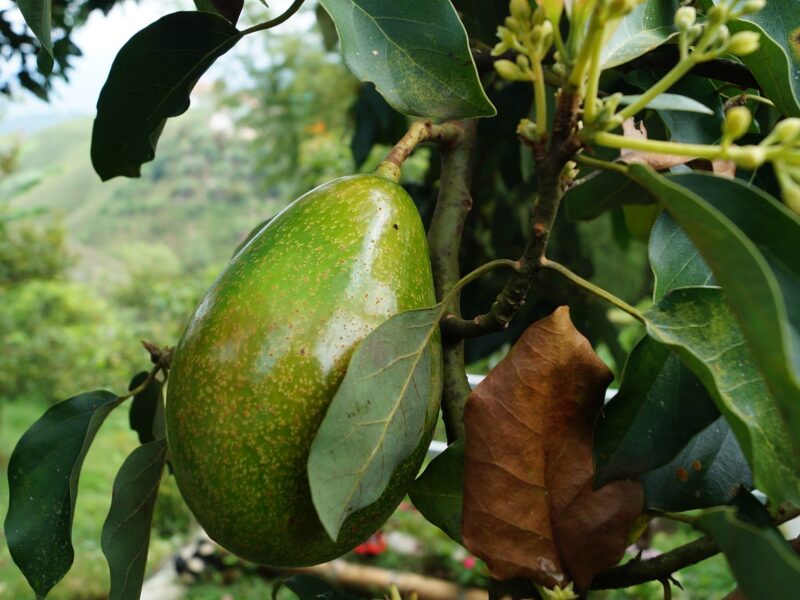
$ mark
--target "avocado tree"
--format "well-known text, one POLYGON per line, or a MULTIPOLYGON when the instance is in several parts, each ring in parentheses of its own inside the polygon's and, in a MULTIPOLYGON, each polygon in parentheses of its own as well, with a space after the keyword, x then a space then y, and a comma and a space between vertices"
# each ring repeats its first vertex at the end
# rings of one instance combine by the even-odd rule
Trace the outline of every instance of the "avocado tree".
MULTIPOLYGON (((361 164, 377 142, 392 146, 373 174, 345 177, 315 189, 251 234, 201 301, 176 347, 147 346, 154 366, 134 378, 127 392, 87 391, 52 407, 20 440, 9 462, 10 504, 4 527, 11 555, 41 599, 65 575, 74 559, 70 533, 81 463, 105 416, 127 401, 141 442, 119 471, 101 542, 111 570, 111 598, 136 598, 141 590, 153 506, 166 463, 201 525, 231 552, 268 564, 297 566, 331 559, 352 547, 378 527, 407 492, 425 517, 488 563, 493 596, 571 598, 660 580, 667 596, 681 569, 722 551, 745 598, 793 598, 800 583, 800 559, 776 526, 800 514, 800 52, 800 14, 789 0, 513 0, 507 5, 490 0, 320 0, 319 16, 353 74, 364 83, 355 107, 354 158, 361 164), (621 562, 625 549, 655 517, 690 523, 698 539, 654 558, 621 562), (400 184, 405 160, 423 142, 437 154, 424 183, 410 190, 420 212, 400 184), (514 345, 473 392, 468 385, 464 363, 489 354, 506 341, 514 345), (440 406, 450 446, 417 475, 440 406), (604 402, 614 376, 606 363, 617 368, 618 389, 604 402)), ((242 0, 197 2, 199 11, 169 14, 135 35, 120 50, 99 99, 90 160, 101 179, 138 176, 168 119, 185 112, 196 80, 241 39, 281 25, 304 4, 295 0, 276 18, 238 30, 242 0)), ((48 0, 18 1, 39 36, 51 5, 48 0)))

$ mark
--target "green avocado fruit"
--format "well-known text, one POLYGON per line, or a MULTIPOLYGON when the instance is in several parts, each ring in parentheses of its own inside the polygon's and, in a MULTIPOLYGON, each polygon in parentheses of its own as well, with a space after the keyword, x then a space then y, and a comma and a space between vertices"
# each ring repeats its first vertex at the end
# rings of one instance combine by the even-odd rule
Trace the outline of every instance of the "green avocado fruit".
POLYGON ((202 298, 175 351, 170 371, 166 409, 168 439, 172 468, 183 497, 206 532, 223 547, 249 561, 276 566, 302 566, 328 561, 350 550, 372 534, 396 508, 419 469, 432 435, 441 387, 441 343, 437 336, 430 354, 434 379, 426 425, 418 448, 396 469, 385 492, 375 503, 352 514, 343 525, 336 543, 327 536, 312 504, 307 475, 308 451, 357 344, 387 318, 401 312, 436 304, 426 240, 420 218, 410 197, 397 183, 374 174, 339 178, 307 193, 281 212, 238 252, 202 298))

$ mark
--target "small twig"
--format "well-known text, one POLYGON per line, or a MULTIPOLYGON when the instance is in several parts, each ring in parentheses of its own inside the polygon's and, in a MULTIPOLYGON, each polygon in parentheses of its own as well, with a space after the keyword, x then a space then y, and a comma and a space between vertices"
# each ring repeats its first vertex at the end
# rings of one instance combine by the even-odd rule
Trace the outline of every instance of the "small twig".
POLYGON ((451 122, 439 125, 435 124, 430 121, 419 121, 412 124, 406 134, 395 144, 386 157, 378 166, 374 172, 395 181, 400 181, 400 169, 407 158, 418 145, 426 141, 435 141, 441 144, 452 144, 458 141, 462 133, 462 124, 458 122, 451 122))
MULTIPOLYGON (((705 560, 721 551, 717 543, 709 537, 706 536, 648 560, 631 560, 624 564, 613 568, 596 576, 591 585, 591 589, 615 589, 629 587, 650 581, 661 580, 684 568, 705 560)), ((800 510, 796 509, 780 511, 774 522, 778 525, 788 521, 800 515, 800 510)))
POLYGON ((663 587, 663 600, 672 600, 672 592, 671 583, 669 578, 665 578, 660 580, 663 587))
POLYGON ((284 12, 277 17, 262 23, 253 26, 242 31, 240 35, 242 36, 275 27, 286 21, 298 11, 304 2, 304 0, 296 0, 284 12))
POLYGON ((520 267, 510 278, 488 312, 471 320, 449 318, 443 324, 443 332, 447 339, 464 339, 484 335, 505 329, 513 317, 524 304, 527 294, 542 266, 541 262, 545 252, 563 193, 561 174, 566 163, 573 158, 583 144, 573 133, 577 121, 579 97, 562 91, 559 95, 549 147, 543 145, 533 145, 534 157, 537 163, 538 197, 531 212, 531 232, 519 263, 520 267))
POLYGON ((136 387, 127 392, 129 393, 118 396, 118 400, 125 400, 130 398, 140 393, 146 389, 156 376, 157 374, 162 368, 160 365, 155 365, 148 374, 145 380, 140 384, 136 387))
MULTIPOLYGON (((600 287, 579 276, 560 263, 543 258, 540 266, 557 272, 575 284, 602 299, 612 304, 630 315, 644 324, 645 319, 641 312, 634 307, 600 287)), ((665 516, 660 514, 659 516, 665 516)))

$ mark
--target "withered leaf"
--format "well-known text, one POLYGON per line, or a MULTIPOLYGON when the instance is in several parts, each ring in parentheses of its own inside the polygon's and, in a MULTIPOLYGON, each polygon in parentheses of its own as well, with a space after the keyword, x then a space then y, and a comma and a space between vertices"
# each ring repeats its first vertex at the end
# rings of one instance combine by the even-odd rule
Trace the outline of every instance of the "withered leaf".
POLYGON ((586 590, 593 576, 619 562, 626 545, 626 537, 644 504, 640 482, 617 481, 593 492, 592 430, 595 419, 603 405, 604 393, 613 376, 593 351, 589 342, 573 326, 566 306, 530 327, 501 362, 471 394, 466 405, 465 472, 462 528, 464 545, 487 563, 494 578, 526 577, 548 586, 574 581, 579 590, 586 590))

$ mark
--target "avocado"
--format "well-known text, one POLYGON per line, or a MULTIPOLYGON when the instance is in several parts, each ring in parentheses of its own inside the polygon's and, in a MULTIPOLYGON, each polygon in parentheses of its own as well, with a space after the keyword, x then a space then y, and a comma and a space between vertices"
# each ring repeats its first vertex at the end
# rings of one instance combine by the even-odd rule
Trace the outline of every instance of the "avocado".
MULTIPOLYGON (((435 424, 430 418, 417 450, 399 466, 379 501, 352 514, 343 525, 336 543, 327 536, 312 503, 306 470, 309 449, 330 402, 344 376, 352 351, 366 335, 393 314, 436 304, 425 233, 412 200, 398 184, 375 174, 340 178, 310 191, 287 207, 238 252, 203 297, 176 348, 169 375, 166 410, 169 451, 176 481, 189 507, 210 536, 228 550, 249 561, 275 566, 300 566, 320 563, 344 554, 370 536, 396 508, 419 469, 435 424)), ((441 345, 437 336, 431 356, 434 378, 441 381, 441 345)), ((434 385, 430 403, 438 405, 441 384, 434 385)))

